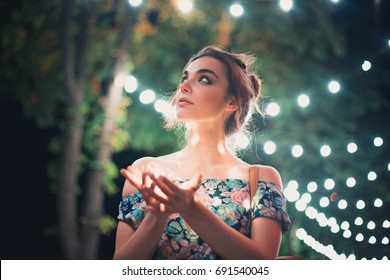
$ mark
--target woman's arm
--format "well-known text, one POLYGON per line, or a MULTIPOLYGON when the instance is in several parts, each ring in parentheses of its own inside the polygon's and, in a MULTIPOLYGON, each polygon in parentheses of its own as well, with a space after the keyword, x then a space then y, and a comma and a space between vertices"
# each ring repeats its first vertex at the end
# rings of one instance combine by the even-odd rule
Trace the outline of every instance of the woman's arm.
MULTIPOLYGON (((264 217, 253 219, 251 226, 251 239, 245 236, 228 225, 208 209, 201 202, 196 200, 193 195, 200 181, 195 179, 184 189, 164 177, 155 178, 151 176, 156 185, 163 191, 167 198, 160 198, 160 202, 164 203, 169 211, 178 211, 193 230, 224 259, 274 259, 277 257, 281 241, 281 227, 278 221, 264 217)), ((261 169, 261 176, 262 180, 270 181, 281 186, 281 181, 279 173, 275 169, 266 167, 261 169)))
POLYGON ((158 203, 151 201, 146 191, 141 191, 145 188, 146 180, 146 176, 140 172, 137 166, 142 165, 141 161, 137 161, 132 166, 125 170, 121 170, 122 175, 126 177, 126 179, 123 190, 122 197, 126 197, 128 194, 133 193, 139 190, 143 193, 143 199, 148 203, 154 203, 155 207, 147 213, 140 226, 135 231, 126 221, 119 221, 117 229, 115 249, 114 259, 151 259, 157 247, 162 235, 168 219, 168 214, 162 213, 157 209, 159 205, 158 203))
POLYGON ((151 259, 157 247, 162 235, 167 222, 167 218, 159 218, 158 216, 151 213, 147 213, 139 228, 135 231, 130 225, 123 221, 119 221, 117 232, 114 259, 151 259))
POLYGON ((251 228, 251 239, 229 226, 223 221, 208 209, 200 202, 197 202, 187 211, 180 213, 184 219, 189 225, 206 243, 212 247, 214 251, 224 259, 274 259, 277 257, 281 240, 281 228, 278 221, 267 218, 257 218, 252 221, 251 228))

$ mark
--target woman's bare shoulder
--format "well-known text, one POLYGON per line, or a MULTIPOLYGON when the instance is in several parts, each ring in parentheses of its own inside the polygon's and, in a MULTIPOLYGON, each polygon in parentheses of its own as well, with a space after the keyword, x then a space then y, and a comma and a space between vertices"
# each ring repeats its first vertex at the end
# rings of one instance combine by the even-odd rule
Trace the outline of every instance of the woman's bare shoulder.
POLYGON ((258 170, 258 179, 262 181, 269 182, 271 182, 283 189, 281 177, 277 169, 271 166, 263 165, 256 165, 259 167, 258 170))

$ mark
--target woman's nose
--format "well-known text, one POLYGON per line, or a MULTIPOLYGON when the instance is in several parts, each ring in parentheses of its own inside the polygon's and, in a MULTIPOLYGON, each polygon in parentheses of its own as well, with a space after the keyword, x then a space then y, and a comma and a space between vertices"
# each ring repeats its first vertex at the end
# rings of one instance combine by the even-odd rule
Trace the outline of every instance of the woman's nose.
POLYGON ((180 88, 181 92, 191 92, 191 86, 189 81, 188 79, 184 81, 180 84, 180 88))

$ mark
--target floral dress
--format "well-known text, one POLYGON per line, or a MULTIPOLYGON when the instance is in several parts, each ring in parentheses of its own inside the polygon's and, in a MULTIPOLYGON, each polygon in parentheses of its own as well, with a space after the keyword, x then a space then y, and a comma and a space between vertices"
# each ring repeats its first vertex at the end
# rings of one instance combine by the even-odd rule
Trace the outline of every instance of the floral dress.
MULTIPOLYGON (((275 219, 280 223, 283 233, 287 231, 290 225, 289 217, 282 207, 285 203, 285 198, 279 187, 275 184, 262 181, 258 181, 258 188, 250 204, 249 182, 244 180, 236 179, 205 179, 202 183, 196 194, 200 201, 210 210, 231 227, 250 238, 250 229, 251 221, 258 217, 265 217, 275 219)), ((153 259, 219 259, 219 257, 208 244, 203 241, 187 224, 181 216, 177 214, 171 214, 169 218, 158 247, 153 256, 153 259)), ((126 196, 119 204, 119 212, 118 219, 127 222, 132 226, 134 230, 137 230, 146 214, 146 204, 142 197, 140 191, 126 196)))

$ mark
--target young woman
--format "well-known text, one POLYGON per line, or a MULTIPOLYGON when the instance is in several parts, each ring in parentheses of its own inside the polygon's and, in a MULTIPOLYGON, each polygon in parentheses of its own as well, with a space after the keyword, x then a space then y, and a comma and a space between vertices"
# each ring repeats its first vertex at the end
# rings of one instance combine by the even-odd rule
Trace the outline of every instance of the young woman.
POLYGON ((115 253, 114 259, 275 259, 278 254, 282 233, 288 229, 290 222, 286 213, 282 208, 285 201, 282 191, 282 183, 278 171, 268 166, 259 166, 257 190, 251 194, 249 184, 249 165, 235 156, 232 138, 244 130, 261 96, 260 92, 261 82, 257 75, 249 71, 249 67, 253 61, 253 57, 245 54, 234 54, 213 45, 203 49, 190 59, 184 69, 181 82, 172 99, 172 104, 176 109, 175 123, 187 125, 188 133, 187 145, 181 150, 175 153, 155 158, 147 157, 139 159, 126 169, 122 169, 121 173, 126 179, 123 190, 123 199, 119 206, 119 211, 115 253))

